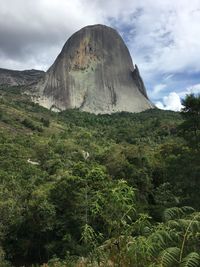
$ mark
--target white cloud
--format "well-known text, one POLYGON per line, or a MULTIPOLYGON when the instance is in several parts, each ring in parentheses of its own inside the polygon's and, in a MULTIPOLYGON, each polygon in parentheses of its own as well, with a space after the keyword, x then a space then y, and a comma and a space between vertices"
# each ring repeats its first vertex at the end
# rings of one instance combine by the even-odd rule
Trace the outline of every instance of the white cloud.
POLYGON ((165 84, 158 84, 154 86, 153 90, 153 94, 156 94, 162 91, 166 88, 167 85, 165 84))
POLYGON ((165 81, 171 80, 174 76, 174 74, 170 74, 165 77, 164 78, 165 81))
POLYGON ((140 12, 139 16, 129 16, 129 21, 126 25, 132 25, 133 30, 129 32, 129 45, 136 61, 147 79, 149 79, 156 74, 161 73, 169 73, 185 71, 189 72, 200 71, 200 0, 178 0, 174 1, 168 0, 157 1, 153 0, 145 0, 140 2, 140 7, 142 11, 140 12))
POLYGON ((182 107, 180 96, 175 92, 170 92, 168 96, 163 97, 163 102, 160 102, 160 101, 156 103, 156 106, 161 109, 167 110, 180 111, 182 107))
POLYGON ((181 100, 182 99, 186 97, 186 95, 191 94, 200 94, 200 83, 199 83, 187 87, 185 90, 178 93, 174 92, 170 92, 168 95, 163 97, 162 100, 163 101, 157 101, 155 105, 159 108, 162 109, 167 110, 180 111, 182 107, 181 100))
POLYGON ((184 97, 188 94, 199 94, 200 92, 200 83, 196 84, 190 86, 186 88, 187 89, 179 93, 180 98, 181 97, 184 97))

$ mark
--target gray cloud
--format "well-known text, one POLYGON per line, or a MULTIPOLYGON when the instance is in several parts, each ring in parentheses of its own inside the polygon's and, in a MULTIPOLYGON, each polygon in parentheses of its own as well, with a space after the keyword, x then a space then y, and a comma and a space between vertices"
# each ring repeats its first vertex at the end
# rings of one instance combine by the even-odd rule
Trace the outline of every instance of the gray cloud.
POLYGON ((101 22, 103 22, 103 15, 99 16, 93 9, 88 9, 85 1, 76 0, 72 1, 58 0, 60 1, 50 0, 28 0, 30 1, 22 0, 0 0, 0 67, 15 68, 24 69, 29 68, 32 63, 33 67, 46 68, 55 58, 65 42, 73 32, 86 25, 101 22))

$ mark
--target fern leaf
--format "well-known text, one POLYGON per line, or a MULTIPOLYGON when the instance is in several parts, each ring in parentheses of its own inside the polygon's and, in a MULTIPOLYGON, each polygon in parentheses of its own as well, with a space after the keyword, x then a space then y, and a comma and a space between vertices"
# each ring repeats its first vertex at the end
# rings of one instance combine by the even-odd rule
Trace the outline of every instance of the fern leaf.
POLYGON ((180 248, 176 247, 170 247, 162 251, 161 256, 161 266, 165 267, 170 266, 176 266, 176 265, 178 262, 179 257, 180 253, 180 248))
POLYGON ((189 206, 184 206, 181 208, 184 213, 189 214, 194 212, 195 211, 194 208, 193 208, 189 206))
POLYGON ((198 267, 200 264, 200 258, 199 254, 195 252, 192 252, 190 253, 182 260, 181 267, 198 267))
POLYGON ((190 213, 194 212, 194 209, 191 207, 185 206, 180 208, 178 207, 174 207, 165 209, 163 216, 164 221, 167 221, 175 219, 180 219, 182 216, 187 214, 190 213))
POLYGON ((164 214, 163 212, 163 217, 164 221, 167 221, 175 219, 180 218, 181 209, 177 207, 171 207, 173 208, 169 208, 165 209, 164 214))

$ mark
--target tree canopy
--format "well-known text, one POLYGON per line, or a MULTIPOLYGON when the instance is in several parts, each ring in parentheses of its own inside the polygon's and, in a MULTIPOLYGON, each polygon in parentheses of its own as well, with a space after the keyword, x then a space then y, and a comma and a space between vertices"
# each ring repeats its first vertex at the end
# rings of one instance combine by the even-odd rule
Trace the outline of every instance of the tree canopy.
POLYGON ((0 87, 0 112, 0 263, 2 267, 38 266, 46 263, 48 267, 89 266, 152 267, 169 266, 200 266, 199 245, 200 217, 199 213, 200 199, 199 191, 200 181, 199 116, 200 96, 188 95, 183 101, 183 109, 181 113, 155 109, 136 114, 120 113, 109 115, 97 115, 71 110, 54 113, 35 104, 23 93, 23 88, 10 88, 0 87))

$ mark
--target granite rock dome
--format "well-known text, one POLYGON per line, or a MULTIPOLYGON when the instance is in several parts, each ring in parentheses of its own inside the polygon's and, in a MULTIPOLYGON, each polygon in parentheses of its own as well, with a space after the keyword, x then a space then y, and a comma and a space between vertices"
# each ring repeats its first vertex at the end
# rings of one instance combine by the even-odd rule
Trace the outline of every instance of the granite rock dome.
POLYGON ((155 108, 148 98, 144 84, 137 67, 133 65, 129 51, 120 35, 112 28, 102 25, 91 25, 83 28, 74 34, 68 39, 63 48, 53 64, 38 83, 35 88, 36 93, 34 99, 41 105, 54 110, 61 110, 77 108, 84 111, 98 114, 118 112, 122 111, 133 112, 140 112, 147 109, 155 108))

